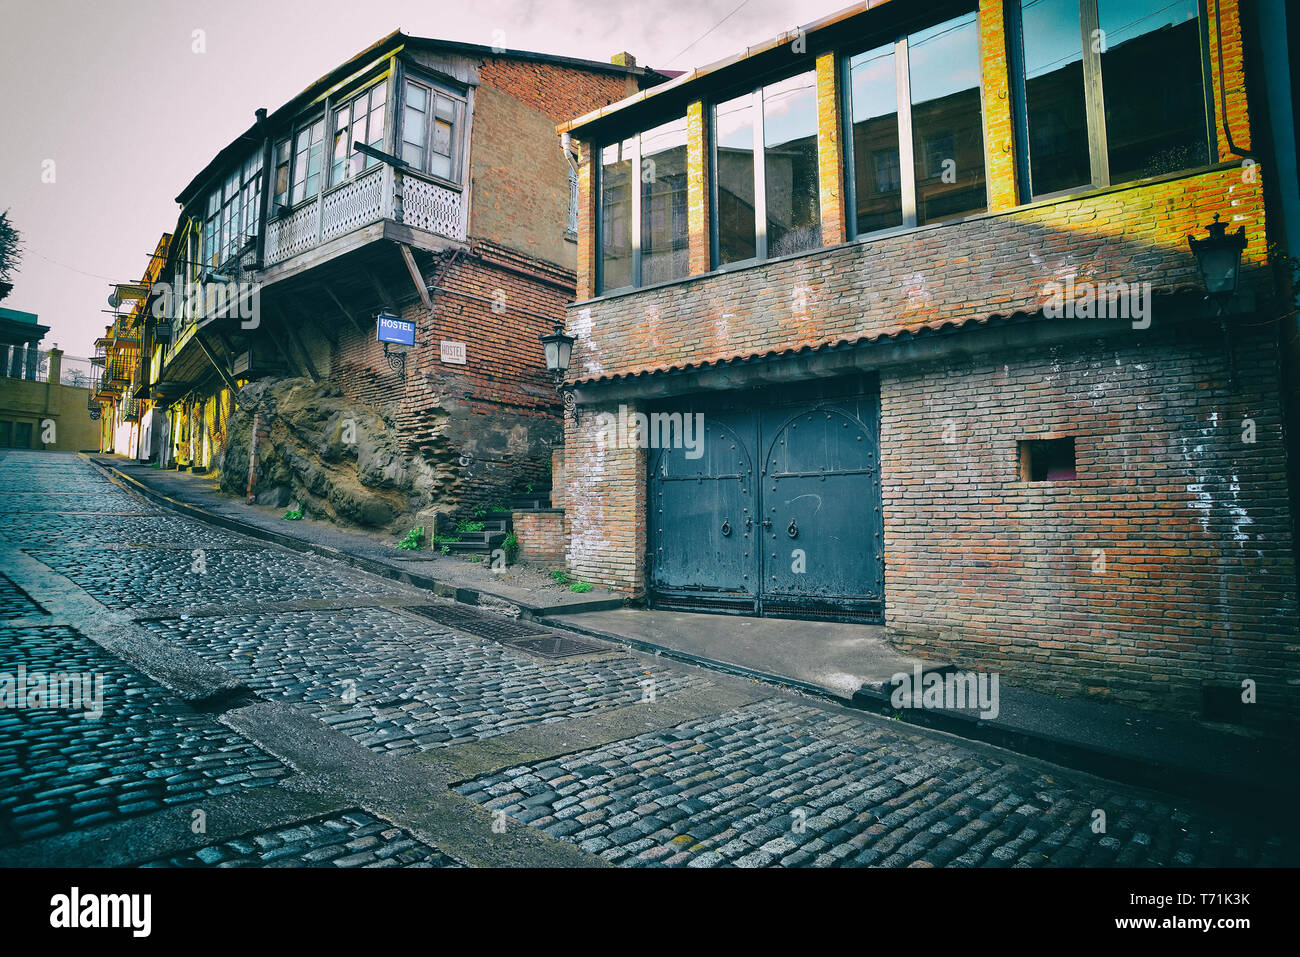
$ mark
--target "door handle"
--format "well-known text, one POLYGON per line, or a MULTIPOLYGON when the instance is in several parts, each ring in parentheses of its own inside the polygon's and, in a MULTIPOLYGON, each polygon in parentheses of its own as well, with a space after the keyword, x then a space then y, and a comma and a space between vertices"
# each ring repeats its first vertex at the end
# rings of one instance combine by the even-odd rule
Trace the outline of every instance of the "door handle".
POLYGON ((786 531, 791 539, 797 538, 798 534, 798 527, 796 522, 793 517, 786 531))
POLYGON ((724 537, 729 537, 731 533, 731 527, 728 520, 724 519, 724 522, 721 528, 721 532, 724 537))
POLYGON ((772 527, 772 523, 770 519, 765 519, 760 522, 761 527, 765 529, 769 529, 772 527))

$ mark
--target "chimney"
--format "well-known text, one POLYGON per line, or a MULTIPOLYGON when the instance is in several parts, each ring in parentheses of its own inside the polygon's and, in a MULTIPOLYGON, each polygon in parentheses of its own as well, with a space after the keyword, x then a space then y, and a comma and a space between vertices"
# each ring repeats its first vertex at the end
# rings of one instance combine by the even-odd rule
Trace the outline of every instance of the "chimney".
POLYGON ((635 68, 637 65, 635 57, 628 52, 624 51, 611 56, 610 61, 612 64, 631 68, 635 68))
POLYGON ((63 355, 63 351, 59 349, 57 343, 48 351, 48 367, 47 380, 49 383, 58 384, 61 382, 61 360, 63 355))

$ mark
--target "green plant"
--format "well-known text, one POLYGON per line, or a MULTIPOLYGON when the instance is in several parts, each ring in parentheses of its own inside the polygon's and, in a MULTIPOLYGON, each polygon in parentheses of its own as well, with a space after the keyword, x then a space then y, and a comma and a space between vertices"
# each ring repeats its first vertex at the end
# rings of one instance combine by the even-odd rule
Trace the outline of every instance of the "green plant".
POLYGON ((558 584, 562 586, 568 583, 567 571, 560 569, 551 571, 551 578, 558 584))
POLYGON ((481 521, 466 521, 457 522, 456 529, 457 533, 471 533, 484 531, 485 526, 485 522, 481 521))
POLYGON ((592 584, 585 582, 575 582, 570 585, 570 591, 576 593, 583 593, 590 592, 593 588, 592 584))
POLYGON ((395 545, 396 548, 407 550, 417 550, 423 548, 424 526, 418 526, 413 528, 406 534, 404 538, 395 545))
POLYGON ((282 517, 283 520, 288 520, 292 521, 301 520, 303 517, 303 513, 301 509, 289 509, 282 517))
POLYGON ((469 560, 474 563, 478 563, 483 561, 484 559, 482 555, 470 555, 469 560))
POLYGON ((528 494, 532 494, 534 491, 534 487, 531 483, 525 484, 525 492, 528 494))
POLYGON ((483 505, 479 505, 472 512, 474 518, 481 519, 485 517, 488 511, 487 507, 483 505))
POLYGON ((513 563, 517 555, 519 548, 519 544, 517 536, 515 532, 511 531, 503 541, 502 546, 506 556, 507 563, 513 563))

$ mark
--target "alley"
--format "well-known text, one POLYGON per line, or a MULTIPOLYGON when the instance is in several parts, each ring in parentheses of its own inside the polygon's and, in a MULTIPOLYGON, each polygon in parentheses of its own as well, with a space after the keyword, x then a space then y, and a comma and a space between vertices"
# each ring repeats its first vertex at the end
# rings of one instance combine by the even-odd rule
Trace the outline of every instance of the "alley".
POLYGON ((87 461, 71 454, 3 451, 0 462, 0 679, 71 672, 103 679, 102 715, 16 701, 14 683, 0 717, 0 865, 303 866, 890 866, 1261 865, 1298 862, 1296 843, 1243 813, 1239 817, 736 678, 584 638, 576 654, 550 658, 446 624, 445 601, 415 588, 178 517, 119 488, 87 461))

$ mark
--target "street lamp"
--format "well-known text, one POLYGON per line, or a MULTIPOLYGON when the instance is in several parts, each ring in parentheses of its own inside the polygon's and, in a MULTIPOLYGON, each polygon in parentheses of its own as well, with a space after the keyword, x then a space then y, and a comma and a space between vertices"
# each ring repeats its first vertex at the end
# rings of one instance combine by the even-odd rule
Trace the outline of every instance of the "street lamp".
POLYGON ((1220 222, 1219 214, 1215 213, 1214 221, 1207 226, 1209 237, 1201 239, 1188 235, 1189 246, 1196 258, 1203 282, 1209 297, 1215 301, 1221 311, 1225 311, 1225 305, 1235 295, 1239 280, 1241 256, 1247 242, 1243 227, 1230 234, 1226 232, 1227 224, 1220 222))
POLYGON ((547 370, 551 372, 554 378, 556 389, 562 394, 566 409, 574 410, 575 406, 572 392, 564 388, 564 377, 570 366, 573 345, 575 338, 564 333, 562 321, 556 319, 552 333, 538 336, 543 345, 547 370))

